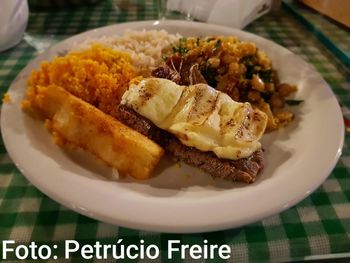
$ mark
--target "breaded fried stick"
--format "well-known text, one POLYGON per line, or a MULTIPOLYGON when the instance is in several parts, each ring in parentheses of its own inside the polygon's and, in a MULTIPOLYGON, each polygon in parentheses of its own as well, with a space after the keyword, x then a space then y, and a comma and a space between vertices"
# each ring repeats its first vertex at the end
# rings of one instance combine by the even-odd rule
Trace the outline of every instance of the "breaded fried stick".
POLYGON ((163 149, 158 145, 146 137, 135 131, 91 105, 71 94, 61 87, 52 85, 44 87, 37 87, 35 96, 31 96, 30 100, 26 100, 23 104, 24 108, 31 108, 38 112, 46 118, 49 130, 60 140, 81 148, 93 154, 110 166, 116 168, 122 176, 129 175, 137 179, 146 179, 150 177, 152 172, 159 161, 163 154, 163 149))

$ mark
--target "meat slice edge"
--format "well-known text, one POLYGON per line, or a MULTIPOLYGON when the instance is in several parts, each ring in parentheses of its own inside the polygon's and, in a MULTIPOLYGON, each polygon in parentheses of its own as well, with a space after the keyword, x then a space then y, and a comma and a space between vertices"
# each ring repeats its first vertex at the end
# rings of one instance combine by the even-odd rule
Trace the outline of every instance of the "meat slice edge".
POLYGON ((173 135, 157 127, 148 120, 137 113, 133 110, 124 105, 119 105, 117 110, 118 114, 117 115, 119 120, 128 126, 146 136, 157 143, 164 148, 165 152, 169 154, 177 160, 196 167, 208 173, 215 178, 220 178, 233 181, 237 181, 247 183, 253 183, 256 179, 258 175, 262 170, 264 166, 263 161, 263 152, 261 149, 255 152, 249 157, 236 160, 222 159, 218 158, 214 153, 200 151, 195 148, 184 145, 173 135))

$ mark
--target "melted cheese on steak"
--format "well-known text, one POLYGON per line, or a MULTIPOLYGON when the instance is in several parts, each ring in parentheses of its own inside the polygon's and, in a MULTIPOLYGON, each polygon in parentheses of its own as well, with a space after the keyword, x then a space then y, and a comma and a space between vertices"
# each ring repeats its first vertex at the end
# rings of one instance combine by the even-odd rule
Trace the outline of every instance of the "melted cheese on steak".
POLYGON ((261 148, 260 140, 266 127, 267 117, 265 113, 253 108, 249 103, 241 103, 234 101, 226 94, 216 90, 205 84, 198 84, 190 86, 180 86, 170 80, 155 78, 143 79, 138 85, 131 85, 129 89, 124 93, 121 103, 131 108, 139 114, 153 122, 157 126, 173 134, 184 144, 188 146, 194 147, 202 151, 212 151, 220 158, 230 159, 234 160, 242 158, 249 157, 252 153, 261 148))

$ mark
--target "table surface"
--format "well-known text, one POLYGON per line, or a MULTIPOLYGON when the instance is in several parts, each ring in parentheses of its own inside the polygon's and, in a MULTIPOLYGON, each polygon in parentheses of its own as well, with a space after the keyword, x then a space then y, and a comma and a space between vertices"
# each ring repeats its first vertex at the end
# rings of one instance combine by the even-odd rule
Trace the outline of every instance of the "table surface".
MULTIPOLYGON (((139 244, 139 240, 158 245, 161 250, 161 255, 158 260, 166 259, 166 244, 168 239, 180 239, 183 244, 202 244, 204 239, 216 244, 227 244, 231 246, 232 254, 230 261, 236 262, 255 261, 293 261, 307 259, 345 256, 350 251, 350 137, 346 132, 342 156, 327 180, 311 195, 295 206, 281 213, 247 226, 217 232, 197 234, 168 234, 139 231, 102 223, 74 212, 60 205, 43 194, 26 180, 10 159, 1 140, 0 145, 0 240, 12 239, 24 244, 34 241, 49 244, 57 244, 61 249, 64 240, 73 239, 84 245, 97 242, 114 244, 118 238, 122 238, 129 244, 139 244)), ((14 48, 0 54, 0 93, 5 93, 15 77, 31 59, 54 43, 72 35, 97 27, 128 21, 156 19, 156 10, 152 1, 130 1, 131 5, 121 8, 116 7, 112 1, 103 1, 97 5, 72 9, 57 9, 31 12, 28 27, 22 42, 14 48)), ((313 65, 330 85, 342 106, 345 118, 350 118, 350 79, 349 68, 325 45, 289 12, 287 7, 283 6, 280 10, 267 14, 248 26, 245 30, 272 40, 294 52, 313 65)), ((314 19, 315 23, 333 23, 327 19, 318 20, 314 19)), ((72 261, 80 262, 79 257, 72 257, 72 261)), ((59 258, 56 262, 65 261, 59 258)), ((63 250, 57 254, 62 256, 63 250)), ((350 35, 347 30, 348 40, 350 35)), ((176 261, 182 261, 178 257, 176 261)))

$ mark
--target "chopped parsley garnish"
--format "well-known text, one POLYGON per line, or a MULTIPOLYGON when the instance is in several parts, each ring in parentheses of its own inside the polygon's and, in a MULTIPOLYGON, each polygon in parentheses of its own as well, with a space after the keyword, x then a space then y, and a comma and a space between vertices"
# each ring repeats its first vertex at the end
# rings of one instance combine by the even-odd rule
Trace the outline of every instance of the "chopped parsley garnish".
POLYGON ((262 70, 258 72, 258 74, 261 79, 264 83, 272 83, 273 81, 273 77, 272 79, 273 73, 271 69, 268 70, 262 70))
POLYGON ((178 54, 182 55, 186 54, 189 50, 187 47, 187 38, 183 37, 179 39, 179 43, 178 46, 174 46, 172 47, 173 53, 180 53, 178 54))
POLYGON ((248 79, 252 79, 253 75, 255 72, 255 66, 253 65, 246 65, 246 69, 245 78, 248 79))
POLYGON ((245 56, 240 59, 240 63, 244 64, 245 65, 252 65, 254 64, 255 56, 256 55, 249 55, 245 56))
POLYGON ((301 104, 304 100, 285 100, 285 102, 287 105, 294 106, 301 104))
POLYGON ((265 100, 263 101, 267 102, 271 99, 272 95, 272 93, 267 92, 264 92, 260 93, 260 96, 265 100))
POLYGON ((211 67, 210 63, 207 63, 201 71, 201 72, 203 76, 207 82, 211 87, 216 87, 217 85, 216 74, 217 76, 216 70, 211 67))
POLYGON ((215 44, 214 48, 212 50, 213 54, 214 53, 221 47, 222 43, 221 39, 218 39, 215 44))

